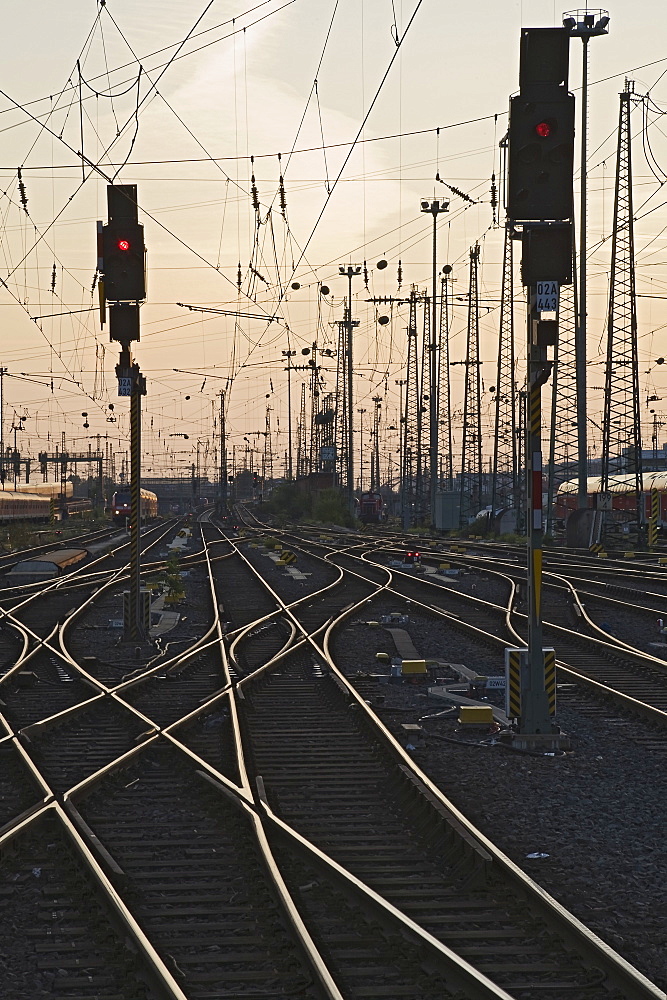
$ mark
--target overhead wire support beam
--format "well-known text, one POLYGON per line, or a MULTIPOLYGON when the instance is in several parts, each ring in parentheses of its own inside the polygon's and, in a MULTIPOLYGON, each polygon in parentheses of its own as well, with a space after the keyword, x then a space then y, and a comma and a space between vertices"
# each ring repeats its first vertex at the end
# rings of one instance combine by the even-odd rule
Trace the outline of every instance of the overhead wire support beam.
POLYGON ((197 311, 206 313, 235 316, 234 317, 261 320, 269 323, 274 322, 283 321, 282 317, 276 315, 258 314, 229 309, 223 309, 193 305, 177 302, 176 305, 187 309, 191 311, 197 311))

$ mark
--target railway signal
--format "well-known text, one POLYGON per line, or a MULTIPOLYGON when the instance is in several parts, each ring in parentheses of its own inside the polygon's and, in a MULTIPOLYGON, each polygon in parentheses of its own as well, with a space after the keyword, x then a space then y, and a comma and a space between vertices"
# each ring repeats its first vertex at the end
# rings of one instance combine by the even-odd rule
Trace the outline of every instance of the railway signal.
POLYGON ((108 187, 108 202, 109 222, 102 227, 102 253, 105 297, 108 302, 124 302, 137 303, 144 300, 146 295, 144 226, 137 221, 137 185, 119 185, 108 187))
POLYGON ((145 264, 146 254, 143 225, 137 219, 137 185, 109 185, 107 189, 108 221, 106 225, 98 222, 98 269, 104 274, 100 284, 101 323, 105 323, 107 303, 109 307, 110 340, 119 342, 121 348, 119 362, 116 368, 119 396, 130 396, 131 473, 130 478, 130 591, 125 609, 124 622, 126 637, 135 640, 145 637, 147 631, 145 610, 141 590, 140 540, 141 452, 141 397, 146 394, 146 381, 131 353, 131 343, 140 339, 139 308, 146 295, 145 264))
POLYGON ((520 94, 510 100, 507 217, 514 236, 522 239, 522 281, 527 287, 528 371, 526 446, 528 639, 526 651, 510 651, 508 689, 514 688, 513 710, 517 725, 517 742, 525 747, 543 746, 553 748, 559 745, 558 728, 552 723, 555 710, 554 653, 544 649, 541 609, 543 525, 542 443, 541 392, 551 373, 552 363, 548 350, 557 344, 560 285, 572 282, 572 256, 574 97, 568 91, 569 35, 567 28, 528 29, 521 31, 520 94))
MULTIPOLYGON (((541 99, 534 85, 527 88, 528 92, 512 98, 510 103, 508 215, 514 220, 538 221, 571 220, 573 208, 574 95, 566 93, 556 99, 541 99)), ((561 32, 565 29, 543 29, 561 32)))

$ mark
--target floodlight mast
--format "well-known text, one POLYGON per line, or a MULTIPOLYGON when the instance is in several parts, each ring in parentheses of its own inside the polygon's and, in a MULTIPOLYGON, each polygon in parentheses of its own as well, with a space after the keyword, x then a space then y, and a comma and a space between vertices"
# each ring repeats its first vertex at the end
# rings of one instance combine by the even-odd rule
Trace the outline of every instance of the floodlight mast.
POLYGON ((437 285, 438 281, 437 266, 437 219, 439 214, 449 211, 449 200, 434 197, 421 199, 421 211, 432 215, 433 221, 432 272, 432 317, 430 327, 429 360, 429 501, 431 526, 435 526, 435 514, 438 479, 438 413, 439 407, 438 362, 437 285))
POLYGON ((580 37, 583 43, 581 133, 580 202, 579 281, 578 314, 575 331, 576 383, 578 435, 578 447, 577 458, 578 474, 577 505, 579 509, 586 509, 588 501, 587 496, 588 455, 587 442, 587 386, 586 382, 587 336, 587 149, 588 127, 588 45, 590 38, 607 34, 610 20, 608 11, 600 9, 596 10, 571 10, 563 14, 563 25, 572 37, 580 37))

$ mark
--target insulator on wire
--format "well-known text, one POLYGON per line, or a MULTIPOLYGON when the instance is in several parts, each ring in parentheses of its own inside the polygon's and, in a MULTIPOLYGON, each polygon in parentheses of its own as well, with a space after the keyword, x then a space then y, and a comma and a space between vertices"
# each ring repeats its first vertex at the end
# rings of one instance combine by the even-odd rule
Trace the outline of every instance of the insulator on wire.
POLYGON ((55 261, 52 268, 51 285, 51 291, 53 295, 55 293, 56 285, 57 271, 55 261))
POLYGON ((283 175, 281 173, 279 180, 279 199, 281 211, 285 218, 286 212, 286 193, 285 191, 283 175))
POLYGON ((363 278, 366 289, 368 289, 369 285, 369 277, 368 273, 367 264, 364 259, 363 268, 363 278))
POLYGON ((495 225, 497 219, 496 212, 498 202, 497 201, 497 196, 496 177, 495 172, 492 173, 490 194, 491 196, 491 204, 493 215, 493 222, 495 225))
POLYGON ((242 281, 242 273, 241 264, 239 261, 238 265, 237 274, 237 286, 239 290, 241 289, 242 281))
POLYGON ((93 294, 97 285, 98 280, 99 272, 96 270, 93 276, 93 280, 92 282, 90 292, 91 290, 91 295, 93 294))
POLYGON ((28 201, 26 193, 25 186, 22 179, 22 172, 20 166, 18 169, 18 181, 21 204, 26 214, 28 214, 28 208, 27 210, 28 201))
POLYGON ((402 283, 403 271, 402 266, 402 262, 399 258, 398 264, 397 275, 397 285, 400 290, 402 283))

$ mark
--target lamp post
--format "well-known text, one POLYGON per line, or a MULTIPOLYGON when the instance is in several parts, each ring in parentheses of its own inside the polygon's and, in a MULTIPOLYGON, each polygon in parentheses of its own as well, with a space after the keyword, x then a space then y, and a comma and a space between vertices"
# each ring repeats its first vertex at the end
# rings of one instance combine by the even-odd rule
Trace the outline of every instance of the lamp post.
POLYGON ((435 511, 438 474, 438 416, 439 406, 438 359, 437 286, 438 282, 437 269, 437 217, 442 212, 447 212, 449 208, 449 200, 435 197, 431 199, 425 198, 421 200, 420 206, 423 213, 431 213, 433 220, 432 274, 432 294, 431 298, 432 312, 430 330, 429 357, 429 499, 431 526, 435 524, 435 511))
POLYGON ((579 298, 577 323, 575 333, 576 380, 578 435, 578 483, 577 504, 580 509, 587 507, 587 418, 586 394, 587 272, 586 262, 587 250, 587 136, 588 114, 588 44, 591 37, 607 34, 610 17, 606 10, 586 10, 567 11, 563 16, 563 25, 569 32, 571 37, 581 37, 583 45, 581 138, 579 280, 579 298))

